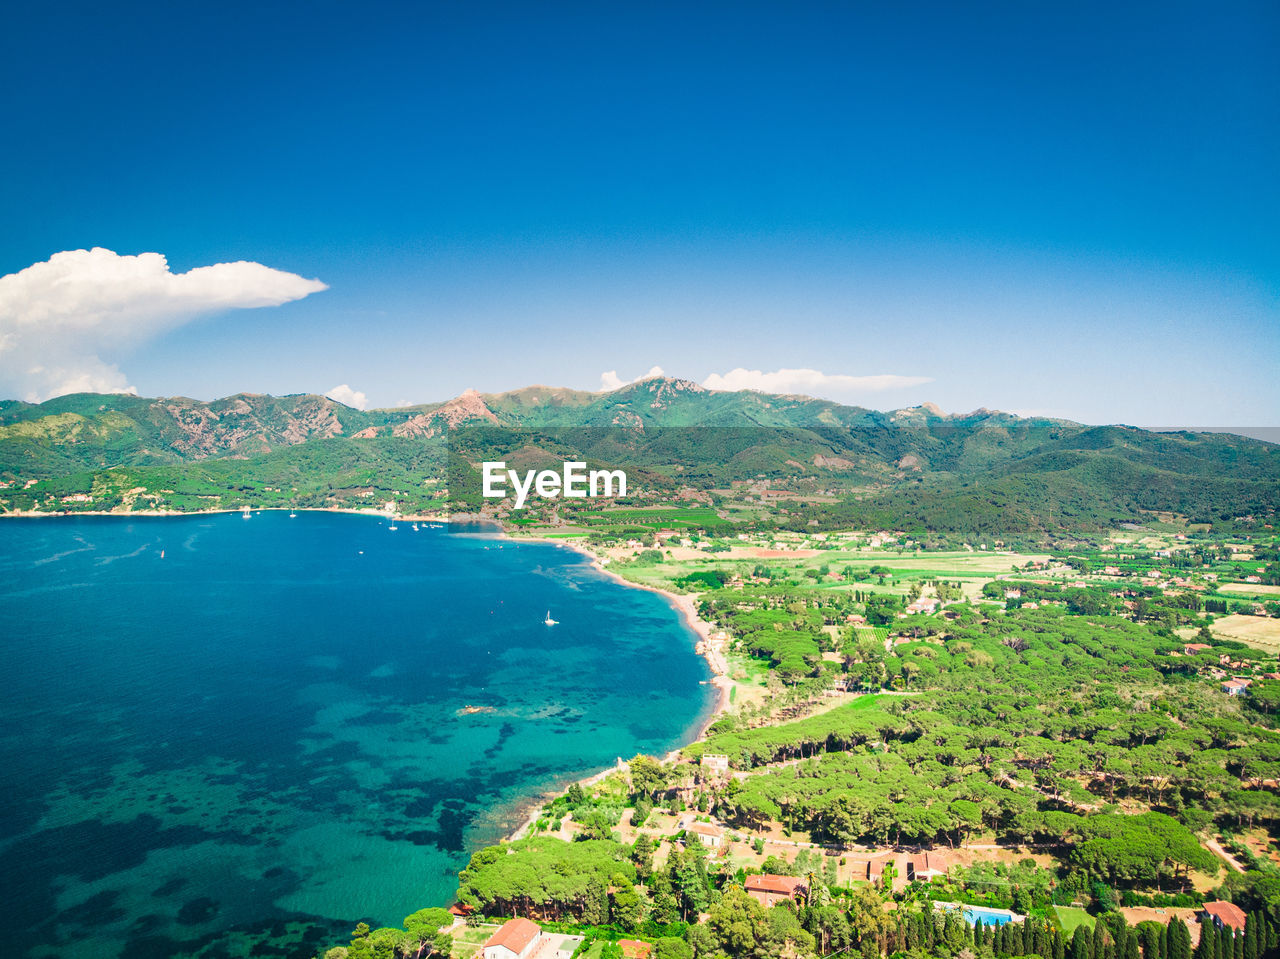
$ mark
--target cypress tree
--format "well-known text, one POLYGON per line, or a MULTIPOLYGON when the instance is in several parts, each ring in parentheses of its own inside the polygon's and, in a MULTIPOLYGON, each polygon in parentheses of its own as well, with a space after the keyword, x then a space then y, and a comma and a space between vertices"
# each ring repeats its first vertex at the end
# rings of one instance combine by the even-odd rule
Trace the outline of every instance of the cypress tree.
POLYGON ((1139 940, 1136 931, 1130 928, 1125 931, 1125 940, 1124 959, 1139 959, 1139 940))
POLYGON ((972 931, 974 945, 976 949, 981 949, 983 942, 983 936, 984 924, 979 922, 974 924, 972 931))
POLYGON ((1190 934, 1185 923, 1179 918, 1175 917, 1169 921, 1170 954, 1172 959, 1191 959, 1190 934))
POLYGON ((1059 930, 1055 929, 1052 932, 1053 947, 1052 948, 1053 959, 1066 959, 1066 943, 1059 930))
POLYGON ((1243 959, 1260 959, 1260 955, 1258 931, 1258 919, 1256 914, 1251 914, 1246 917, 1243 951, 1243 959))
POLYGON ((1194 959, 1214 959, 1213 948, 1216 938, 1208 934, 1208 930, 1202 926, 1200 940, 1194 951, 1194 959))
POLYGON ((1244 949, 1244 935, 1237 932, 1233 932, 1233 959, 1243 959, 1244 949))
POLYGON ((1144 923, 1141 930, 1141 938, 1143 959, 1162 959, 1160 951, 1160 937, 1158 929, 1154 923, 1144 923))
POLYGON ((1003 926, 996 926, 993 936, 993 952, 998 956, 1007 954, 1004 943, 1005 938, 1003 926))
POLYGON ((1232 959, 1233 951, 1232 931, 1224 925, 1218 932, 1218 951, 1219 959, 1232 959))
POLYGON ((1106 959, 1105 936, 1104 924, 1100 919, 1096 919, 1094 923, 1092 937, 1092 951, 1093 959, 1106 959))
POLYGON ((1052 955, 1052 947, 1048 928, 1046 924, 1042 923, 1036 925, 1035 935, 1034 953, 1047 959, 1052 955))
POLYGON ((1092 940, 1088 931, 1083 924, 1077 927, 1073 933, 1069 953, 1070 959, 1093 959, 1092 950, 1092 940))

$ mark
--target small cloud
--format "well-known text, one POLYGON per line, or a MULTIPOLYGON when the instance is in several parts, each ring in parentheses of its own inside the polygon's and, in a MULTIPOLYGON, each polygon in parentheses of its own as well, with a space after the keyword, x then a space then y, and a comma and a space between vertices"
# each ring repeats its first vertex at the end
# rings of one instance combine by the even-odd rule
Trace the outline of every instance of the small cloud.
POLYGON ((109 355, 127 351, 200 315, 230 309, 277 306, 328 288, 324 283, 247 261, 211 265, 176 274, 171 272, 165 256, 152 252, 123 256, 102 248, 61 252, 16 273, 0 277, 0 390, 17 392, 31 402, 76 391, 137 392, 109 355))
POLYGON ((367 395, 363 392, 354 390, 347 384, 340 384, 327 391, 325 396, 342 404, 362 411, 367 409, 368 405, 367 395))
POLYGON ((711 390, 724 391, 752 390, 777 394, 801 393, 799 394, 877 392, 914 386, 932 382, 932 377, 879 374, 859 376, 825 373, 812 369, 781 369, 770 372, 738 368, 723 374, 710 374, 702 385, 711 390))
POLYGON ((611 392, 630 384, 657 377, 661 377, 666 374, 661 367, 655 365, 645 374, 634 379, 625 381, 620 378, 616 370, 607 371, 601 374, 600 392, 611 392))

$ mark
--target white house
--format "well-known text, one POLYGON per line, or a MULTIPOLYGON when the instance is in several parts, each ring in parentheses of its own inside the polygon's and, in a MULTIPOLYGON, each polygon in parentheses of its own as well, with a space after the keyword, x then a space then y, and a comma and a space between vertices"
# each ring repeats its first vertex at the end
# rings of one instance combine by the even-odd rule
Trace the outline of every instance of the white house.
POLYGON ((708 769, 717 774, 727 774, 729 769, 729 759, 727 755, 719 754, 704 754, 700 760, 700 765, 704 768, 708 769))
POLYGON ((719 849, 723 843, 724 833, 722 828, 708 823, 694 822, 688 827, 688 831, 696 835, 700 842, 705 846, 712 849, 719 849))
POLYGON ((508 921, 483 944, 483 959, 528 959, 537 949, 542 937, 542 930, 537 924, 527 918, 515 918, 508 921))

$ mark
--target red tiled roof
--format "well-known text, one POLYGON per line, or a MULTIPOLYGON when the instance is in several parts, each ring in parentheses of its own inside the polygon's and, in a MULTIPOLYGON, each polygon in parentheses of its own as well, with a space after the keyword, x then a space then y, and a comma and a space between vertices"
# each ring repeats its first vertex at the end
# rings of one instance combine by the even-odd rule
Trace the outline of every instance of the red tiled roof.
POLYGON ((769 874, 746 876, 745 889, 749 891, 760 891, 781 894, 790 896, 795 894, 796 890, 805 886, 804 880, 798 877, 785 876, 769 874))
POLYGON ((1205 911, 1220 921, 1225 925, 1236 929, 1243 930, 1246 924, 1246 915, 1239 907, 1232 903, 1224 901, 1216 901, 1205 904, 1205 911))
POLYGON ((695 822, 688 828, 692 831, 699 834, 714 837, 721 837, 724 831, 719 827, 707 823, 695 822))
POLYGON ((515 918, 508 921, 484 943, 483 949, 493 946, 503 946, 518 955, 540 934, 541 930, 537 924, 527 918, 515 918))
POLYGON ((936 871, 945 873, 947 869, 946 861, 939 853, 926 851, 912 856, 910 862, 914 872, 936 871))
POLYGON ((646 959, 650 954, 652 947, 650 943, 638 940, 622 939, 618 939, 617 944, 622 950, 623 954, 626 959, 646 959))

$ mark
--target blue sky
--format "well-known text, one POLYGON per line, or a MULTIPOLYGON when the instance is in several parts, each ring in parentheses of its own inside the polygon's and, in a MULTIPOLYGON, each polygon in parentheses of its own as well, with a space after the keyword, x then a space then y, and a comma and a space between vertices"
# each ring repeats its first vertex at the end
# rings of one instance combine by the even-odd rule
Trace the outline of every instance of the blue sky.
MULTIPOLYGON (((881 409, 932 401, 954 412, 984 406, 1147 425, 1275 425, 1280 419, 1280 186, 1280 10, 1274 3, 1044 4, 317 4, 32 5, 10 11, 0 43, 0 98, 7 144, 0 165, 0 274, 16 274, 61 252, 101 247, 123 256, 160 252, 173 273, 244 260, 327 285, 304 293, 295 277, 262 295, 216 298, 202 309, 151 284, 141 321, 123 308, 79 328, 93 285, 41 325, 32 318, 62 288, 57 278, 0 288, 0 393, 50 392, 56 366, 69 382, 126 382, 144 395, 321 392, 346 383, 372 406, 443 399, 469 387, 498 391, 538 382, 597 390, 607 370, 626 381, 655 367, 698 381, 733 371, 815 370, 827 376, 810 391, 881 409), (841 377, 903 376, 896 388, 869 390, 841 377)), ((123 267, 97 264, 92 282, 116 283, 123 267)))

